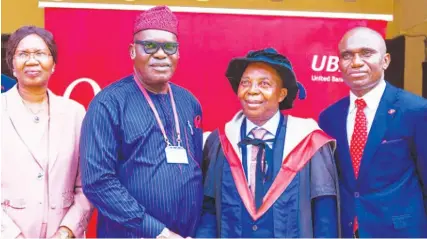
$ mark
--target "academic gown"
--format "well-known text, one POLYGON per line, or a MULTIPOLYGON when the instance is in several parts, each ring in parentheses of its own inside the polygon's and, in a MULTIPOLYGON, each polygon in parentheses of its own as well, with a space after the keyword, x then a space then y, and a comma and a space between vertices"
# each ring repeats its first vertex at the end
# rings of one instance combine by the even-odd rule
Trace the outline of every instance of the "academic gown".
MULTIPOLYGON (((133 78, 129 76, 107 87, 96 96, 91 103, 83 123, 80 150, 83 192, 98 210, 97 237, 118 238, 155 238, 166 227, 184 237, 194 235, 199 219, 203 196, 202 172, 200 166, 202 159, 202 129, 195 124, 201 117, 201 108, 199 103, 190 92, 174 84, 170 83, 176 104, 180 127, 182 144, 188 154, 188 164, 175 164, 167 162, 165 152, 166 144, 153 112, 133 78)), ((164 126, 169 140, 173 145, 177 146, 174 118, 169 94, 157 94, 149 93, 164 126)))
POLYGON ((214 131, 207 139, 204 151, 204 198, 202 218, 196 234, 197 238, 277 237, 281 238, 312 237, 339 237, 339 207, 337 175, 332 153, 335 146, 335 141, 321 131, 314 120, 285 116, 276 140, 277 146, 273 150, 274 159, 273 180, 264 198, 263 205, 257 210, 254 205, 254 200, 249 191, 247 180, 242 165, 242 156, 237 144, 241 139, 239 132, 244 116, 240 111, 224 128, 214 131))

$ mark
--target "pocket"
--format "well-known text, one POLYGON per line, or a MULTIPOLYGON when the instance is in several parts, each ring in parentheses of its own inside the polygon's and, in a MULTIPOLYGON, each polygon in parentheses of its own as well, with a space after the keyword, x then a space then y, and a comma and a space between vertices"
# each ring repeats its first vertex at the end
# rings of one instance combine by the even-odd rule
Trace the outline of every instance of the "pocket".
POLYGON ((190 160, 194 161, 198 168, 199 167, 200 169, 200 162, 199 164, 200 156, 199 149, 197 143, 196 131, 191 132, 187 132, 190 131, 189 129, 185 127, 184 130, 184 135, 185 139, 181 139, 185 141, 184 142, 189 160, 190 160))
POLYGON ((397 229, 403 229, 411 225, 413 225, 411 221, 412 221, 411 219, 413 218, 412 215, 408 214, 404 214, 402 215, 396 216, 392 216, 392 220, 394 228, 397 229))
POLYGON ((2 203, 3 207, 7 207, 17 209, 23 209, 27 207, 27 203, 26 203, 25 199, 21 198, 22 199, 4 199, 2 203))
MULTIPOLYGON (((407 138, 399 138, 401 139, 396 139, 385 141, 382 142, 379 147, 379 152, 382 157, 386 159, 385 161, 390 164, 390 160, 387 159, 391 157, 394 159, 400 159, 404 158, 406 161, 406 158, 410 157, 409 154, 410 153, 409 142, 407 138)), ((395 163, 397 163, 396 160, 395 163)))
POLYGON ((145 122, 141 123, 140 119, 136 118, 131 118, 129 119, 125 119, 125 120, 122 127, 123 127, 123 132, 127 132, 123 136, 124 140, 126 144, 131 144, 140 143, 140 142, 145 140, 147 136, 148 133, 153 131, 153 127, 156 127, 157 123, 155 120, 151 121, 146 120, 145 122))
POLYGON ((383 140, 381 144, 384 145, 389 145, 400 144, 398 143, 402 142, 406 140, 403 138, 399 138, 401 139, 384 140, 383 140))

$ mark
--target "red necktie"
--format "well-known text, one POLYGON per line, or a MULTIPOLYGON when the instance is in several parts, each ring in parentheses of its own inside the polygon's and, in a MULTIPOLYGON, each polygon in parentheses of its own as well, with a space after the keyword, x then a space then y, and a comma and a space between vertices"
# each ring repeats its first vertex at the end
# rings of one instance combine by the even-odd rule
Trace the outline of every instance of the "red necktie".
POLYGON ((350 152, 352 160, 352 163, 354 170, 355 177, 358 178, 359 171, 364 149, 366 144, 367 138, 367 120, 363 110, 367 106, 366 102, 362 99, 356 99, 355 102, 357 109, 355 120, 354 130, 352 136, 350 146, 350 152))
MULTIPOLYGON (((363 99, 356 99, 355 102, 357 109, 356 113, 354 129, 351 140, 350 147, 350 151, 354 173, 357 180, 364 149, 366 144, 368 132, 367 134, 367 120, 364 111, 363 111, 367 105, 363 99)), ((354 224, 354 231, 358 230, 358 222, 356 216, 354 224)))

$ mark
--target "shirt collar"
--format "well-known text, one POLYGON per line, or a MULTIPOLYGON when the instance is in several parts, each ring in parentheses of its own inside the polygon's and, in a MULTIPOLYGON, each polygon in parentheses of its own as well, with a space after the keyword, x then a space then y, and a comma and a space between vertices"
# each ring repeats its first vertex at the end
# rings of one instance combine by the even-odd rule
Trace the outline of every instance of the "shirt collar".
POLYGON ((373 89, 363 96, 359 98, 354 93, 350 91, 350 104, 349 109, 350 113, 352 111, 356 108, 355 104, 355 100, 358 99, 364 99, 369 109, 373 110, 377 109, 377 108, 379 104, 386 87, 385 79, 381 79, 380 81, 373 89))
POLYGON ((275 136, 279 122, 280 122, 280 111, 278 110, 273 117, 272 117, 263 125, 261 127, 255 124, 248 119, 247 118, 246 130, 246 134, 249 135, 254 128, 262 128, 268 131, 268 133, 274 136, 275 136))

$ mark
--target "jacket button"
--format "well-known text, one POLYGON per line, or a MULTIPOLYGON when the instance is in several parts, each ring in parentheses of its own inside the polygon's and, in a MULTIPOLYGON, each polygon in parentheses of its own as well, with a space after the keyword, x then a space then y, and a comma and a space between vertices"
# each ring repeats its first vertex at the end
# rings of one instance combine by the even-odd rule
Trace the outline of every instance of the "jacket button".
POLYGON ((355 198, 359 198, 360 196, 359 192, 355 192, 354 195, 355 198))
POLYGON ((37 176, 37 179, 40 180, 42 179, 44 175, 42 175, 44 174, 40 172, 37 176))
POLYGON ((253 225, 252 230, 255 231, 258 229, 257 225, 253 225))
POLYGON ((52 204, 51 207, 51 209, 56 209, 56 205, 54 204, 52 204))

